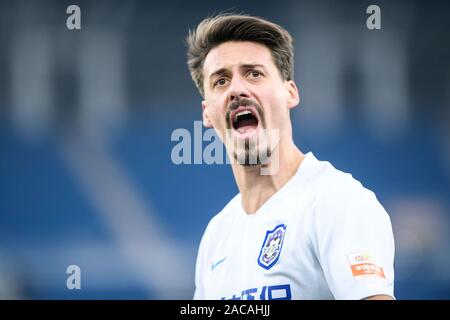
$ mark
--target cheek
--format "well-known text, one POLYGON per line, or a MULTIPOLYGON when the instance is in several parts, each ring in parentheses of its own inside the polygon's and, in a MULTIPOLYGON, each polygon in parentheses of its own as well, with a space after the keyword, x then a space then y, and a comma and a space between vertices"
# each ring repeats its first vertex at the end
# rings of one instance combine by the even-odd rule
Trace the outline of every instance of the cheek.
POLYGON ((213 127, 217 130, 222 130, 225 126, 224 122, 225 116, 224 112, 220 106, 221 105, 214 102, 210 104, 208 115, 212 123, 213 127))
POLYGON ((212 115, 213 121, 216 123, 220 123, 220 121, 223 117, 223 112, 221 108, 218 105, 214 105, 214 106, 211 111, 212 111, 213 114, 212 115))
POLYGON ((273 94, 267 97, 266 96, 268 102, 267 106, 269 106, 265 111, 265 118, 267 127, 274 128, 282 129, 283 125, 287 118, 288 114, 287 108, 283 103, 283 97, 273 94))

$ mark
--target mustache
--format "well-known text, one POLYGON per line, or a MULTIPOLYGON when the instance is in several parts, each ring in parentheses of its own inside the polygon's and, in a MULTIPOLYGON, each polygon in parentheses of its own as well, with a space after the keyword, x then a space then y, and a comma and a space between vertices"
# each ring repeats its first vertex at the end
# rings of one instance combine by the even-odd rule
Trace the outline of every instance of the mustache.
POLYGON ((259 109, 261 109, 260 105, 255 101, 254 101, 251 99, 244 98, 240 98, 232 102, 229 106, 228 110, 231 112, 238 108, 240 106, 244 106, 244 107, 249 106, 253 106, 258 109, 257 110, 259 113, 259 109))

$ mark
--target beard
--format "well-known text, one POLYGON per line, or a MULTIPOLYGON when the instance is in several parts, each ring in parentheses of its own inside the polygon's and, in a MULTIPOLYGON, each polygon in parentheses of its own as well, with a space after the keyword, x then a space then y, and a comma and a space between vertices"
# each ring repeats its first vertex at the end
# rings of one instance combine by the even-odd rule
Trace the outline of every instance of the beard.
POLYGON ((271 148, 265 144, 264 146, 258 146, 258 139, 252 140, 246 139, 243 145, 239 146, 233 150, 233 155, 234 159, 237 163, 241 165, 250 167, 251 166, 257 166, 267 164, 271 156, 271 148))

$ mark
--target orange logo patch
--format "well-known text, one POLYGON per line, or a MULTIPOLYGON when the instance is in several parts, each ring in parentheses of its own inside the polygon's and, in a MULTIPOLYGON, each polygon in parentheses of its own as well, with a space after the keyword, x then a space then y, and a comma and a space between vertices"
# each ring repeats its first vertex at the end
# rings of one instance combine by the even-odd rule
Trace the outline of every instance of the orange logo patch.
POLYGON ((347 255, 353 276, 356 280, 357 279, 368 277, 377 277, 386 278, 382 267, 378 266, 373 259, 369 253, 363 252, 359 253, 355 253, 347 255))

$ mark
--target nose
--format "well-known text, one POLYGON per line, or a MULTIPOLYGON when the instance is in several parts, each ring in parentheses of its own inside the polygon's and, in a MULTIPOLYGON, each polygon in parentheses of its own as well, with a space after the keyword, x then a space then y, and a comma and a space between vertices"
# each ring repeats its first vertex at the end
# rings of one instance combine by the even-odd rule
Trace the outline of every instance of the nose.
POLYGON ((229 100, 232 102, 240 99, 241 98, 250 98, 250 93, 245 83, 241 77, 237 76, 232 78, 231 83, 229 89, 229 100))

